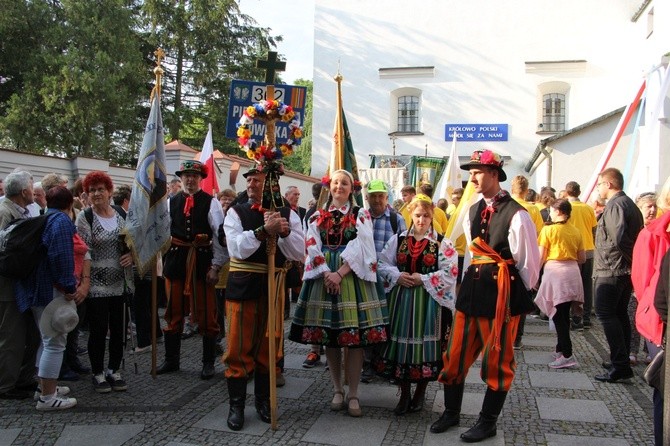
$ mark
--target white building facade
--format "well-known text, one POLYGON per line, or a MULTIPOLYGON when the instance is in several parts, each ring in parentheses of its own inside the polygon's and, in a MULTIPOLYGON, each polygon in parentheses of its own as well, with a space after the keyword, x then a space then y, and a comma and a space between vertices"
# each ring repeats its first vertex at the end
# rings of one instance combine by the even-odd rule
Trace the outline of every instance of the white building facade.
MULTIPOLYGON (((610 125, 598 125, 570 134, 570 154, 550 154, 562 145, 556 136, 616 111, 631 102, 644 79, 664 62, 663 57, 670 49, 670 5, 666 1, 622 0, 566 0, 559 2, 530 0, 461 2, 454 0, 427 0, 417 3, 394 0, 317 0, 315 11, 313 134, 312 175, 321 176, 328 162, 335 114, 336 84, 332 78, 339 70, 344 77, 342 85, 344 110, 360 167, 369 165, 369 154, 448 156, 451 143, 447 125, 458 124, 465 135, 459 135, 457 150, 460 158, 465 159, 476 149, 489 148, 511 158, 506 168, 509 179, 517 174, 533 175, 531 183, 537 187, 548 184, 560 190, 567 179, 586 184, 611 136, 610 125), (543 155, 535 154, 542 140, 552 137, 556 140, 543 155)), ((663 110, 654 135, 640 137, 634 144, 639 158, 639 140, 644 142, 644 156, 653 159, 655 184, 662 183, 670 172, 670 166, 658 147, 668 147, 668 127, 663 110)), ((647 91, 658 96, 666 66, 661 66, 647 91)), ((630 128, 617 149, 616 161, 624 157, 633 132, 630 128)))

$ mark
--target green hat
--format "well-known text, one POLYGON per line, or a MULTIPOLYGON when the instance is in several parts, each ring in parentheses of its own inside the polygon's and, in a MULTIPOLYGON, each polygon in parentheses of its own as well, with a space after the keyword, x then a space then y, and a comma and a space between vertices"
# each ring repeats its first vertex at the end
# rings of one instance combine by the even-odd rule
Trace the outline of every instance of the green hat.
POLYGON ((379 179, 375 179, 370 181, 367 185, 367 192, 370 193, 387 193, 388 195, 388 190, 384 181, 379 179))

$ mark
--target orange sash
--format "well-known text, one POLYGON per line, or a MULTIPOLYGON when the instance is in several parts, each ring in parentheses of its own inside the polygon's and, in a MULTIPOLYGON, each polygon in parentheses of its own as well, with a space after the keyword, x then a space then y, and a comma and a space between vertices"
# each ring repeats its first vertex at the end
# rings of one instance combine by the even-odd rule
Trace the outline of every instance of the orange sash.
POLYGON ((171 241, 173 245, 181 247, 189 247, 186 264, 186 273, 184 281, 184 285, 183 294, 186 296, 191 296, 192 292, 192 286, 196 264, 196 249, 199 247, 205 247, 211 245, 212 242, 206 234, 197 234, 195 240, 192 242, 183 241, 173 236, 171 241))
POLYGON ((472 241, 470 248, 473 256, 472 265, 491 264, 497 264, 498 268, 497 281, 497 285, 498 291, 494 321, 494 327, 491 337, 486 343, 492 342, 492 348, 500 351, 500 340, 503 323, 510 321, 510 296, 511 286, 510 275, 508 266, 515 264, 513 259, 504 259, 491 247, 483 240, 479 236, 472 241))

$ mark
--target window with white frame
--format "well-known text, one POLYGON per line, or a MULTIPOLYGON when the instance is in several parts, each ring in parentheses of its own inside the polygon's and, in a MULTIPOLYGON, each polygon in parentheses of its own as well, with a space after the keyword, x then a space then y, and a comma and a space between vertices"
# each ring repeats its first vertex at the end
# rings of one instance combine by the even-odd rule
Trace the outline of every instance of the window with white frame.
POLYGON ((400 135, 405 134, 412 135, 421 134, 421 101, 422 91, 418 89, 406 87, 392 91, 390 99, 391 101, 390 105, 391 109, 389 126, 390 134, 400 135))
POLYGON ((398 98, 398 114, 397 131, 403 133, 414 133, 419 131, 419 96, 402 96, 398 98))
POLYGON ((558 93, 551 93, 549 94, 544 94, 543 97, 542 130, 546 132, 561 132, 565 130, 565 95, 558 93))

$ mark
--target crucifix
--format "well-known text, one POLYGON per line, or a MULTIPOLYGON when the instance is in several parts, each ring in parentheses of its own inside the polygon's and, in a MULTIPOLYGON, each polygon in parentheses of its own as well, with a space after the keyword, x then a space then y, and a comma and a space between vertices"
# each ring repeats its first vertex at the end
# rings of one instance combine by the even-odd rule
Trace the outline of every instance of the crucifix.
MULTIPOLYGON (((267 237, 266 246, 266 251, 268 258, 268 339, 269 343, 268 354, 269 358, 271 426, 272 430, 277 430, 277 406, 276 383, 276 370, 274 366, 276 358, 276 347, 277 327, 279 327, 279 338, 283 336, 283 311, 284 299, 279 297, 276 284, 275 269, 275 258, 277 243, 277 236, 267 237), (282 318, 277 320, 278 314, 282 318)), ((275 71, 285 71, 286 62, 277 61, 277 52, 268 52, 267 60, 257 60, 255 67, 265 69, 266 101, 274 101, 274 83, 275 71)), ((275 120, 278 116, 267 117, 271 118, 266 120, 266 130, 264 142, 267 147, 274 147, 276 142, 275 131, 275 120)), ((268 181, 272 182, 272 175, 268 172, 265 181, 264 189, 272 190, 272 185, 267 186, 268 181)), ((274 200, 271 200, 270 211, 275 211, 274 200)), ((279 191, 278 177, 276 177, 276 186, 279 191)))

